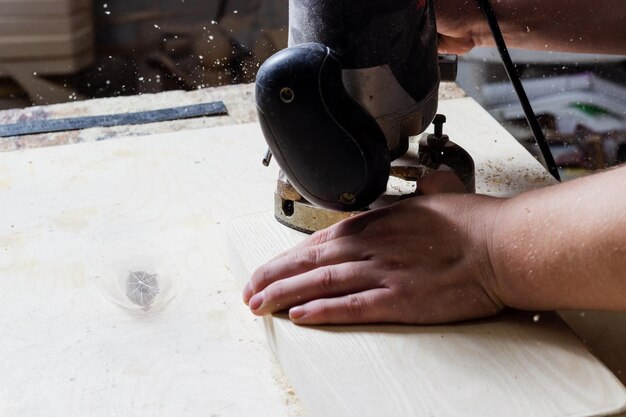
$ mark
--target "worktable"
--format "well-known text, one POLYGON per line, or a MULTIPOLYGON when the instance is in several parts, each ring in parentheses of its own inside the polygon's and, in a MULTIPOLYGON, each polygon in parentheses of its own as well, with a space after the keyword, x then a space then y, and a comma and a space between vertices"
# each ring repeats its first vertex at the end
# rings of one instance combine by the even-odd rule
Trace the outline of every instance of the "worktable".
MULTIPOLYGON (((89 129, 78 131, 40 135, 23 136, 18 138, 0 138, 0 152, 4 151, 100 141, 118 137, 138 136, 231 125, 257 122, 256 109, 254 105, 254 84, 246 84, 204 89, 189 92, 181 91, 173 91, 161 93, 88 100, 52 105, 0 111, 0 125, 35 119, 52 119, 143 111, 218 101, 223 101, 228 108, 229 116, 200 118, 165 122, 152 124, 89 129)), ((465 96, 464 92, 453 83, 443 83, 440 93, 440 99, 460 98, 465 96)))
MULTIPOLYGON (((163 93, 151 96, 117 98, 0 112, 0 123, 9 123, 34 117, 65 117, 144 110, 223 99, 230 113, 227 117, 195 119, 139 126, 91 129, 83 131, 0 139, 0 151, 18 151, 0 154, 0 279, 4 289, 0 296, 0 410, 3 415, 163 415, 238 415, 304 416, 303 408, 269 348, 263 329, 239 300, 242 279, 229 262, 229 237, 224 228, 231 220, 272 210, 272 195, 265 195, 275 173, 258 170, 260 145, 233 147, 233 141, 245 141, 256 121, 252 86, 237 86, 208 90, 163 93), (160 298, 147 310, 123 297, 128 273, 156 274, 160 280, 160 298), (86 144, 33 150, 44 146, 86 144)), ((626 341, 623 314, 604 314, 596 321, 592 312, 564 313, 566 319, 620 380, 625 381, 626 341)), ((463 96, 454 86, 445 90, 449 98, 463 96)), ((545 177, 537 176, 537 185, 546 181, 545 177)))

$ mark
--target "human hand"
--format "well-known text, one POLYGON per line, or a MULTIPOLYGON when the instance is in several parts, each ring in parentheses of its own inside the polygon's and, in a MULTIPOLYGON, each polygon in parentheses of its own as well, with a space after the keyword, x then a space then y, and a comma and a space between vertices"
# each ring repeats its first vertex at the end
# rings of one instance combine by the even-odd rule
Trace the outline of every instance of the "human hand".
POLYGON ((483 37, 489 34, 483 33, 486 28, 484 26, 482 13, 478 7, 476 0, 434 0, 437 28, 439 35, 439 52, 444 53, 463 55, 482 42, 483 37))
MULTIPOLYGON (((456 321, 493 315, 504 307, 497 294, 489 254, 489 248, 493 225, 501 200, 483 196, 464 194, 438 194, 411 198, 382 209, 370 211, 339 223, 314 235, 256 270, 244 290, 243 298, 255 315, 264 315, 288 309, 291 320, 299 324, 389 322, 426 324, 456 321)), ((429 181, 421 187, 427 191, 451 191, 449 181, 446 186, 429 181)))
MULTIPOLYGON (((490 0, 491 4, 508 47, 539 50, 622 55, 626 53, 626 47, 624 43, 624 14, 626 10, 626 3, 622 0, 598 0, 591 2, 548 1, 540 0, 490 0)), ((495 44, 489 26, 480 9, 477 0, 434 0, 435 13, 439 35, 439 51, 443 53, 464 54, 476 46, 493 47, 495 44)))

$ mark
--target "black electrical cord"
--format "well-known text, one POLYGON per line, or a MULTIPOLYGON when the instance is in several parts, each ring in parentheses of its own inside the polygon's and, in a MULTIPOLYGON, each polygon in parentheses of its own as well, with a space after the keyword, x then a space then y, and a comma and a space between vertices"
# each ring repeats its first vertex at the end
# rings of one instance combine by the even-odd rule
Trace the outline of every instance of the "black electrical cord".
POLYGON ((539 124, 530 102, 521 82, 518 72, 513 63, 509 53, 501 31, 494 11, 489 0, 477 0, 479 6, 486 18, 492 33, 506 72, 515 90, 523 110, 529 126, 540 149, 546 164, 548 171, 560 182, 559 171, 546 139, 539 124))

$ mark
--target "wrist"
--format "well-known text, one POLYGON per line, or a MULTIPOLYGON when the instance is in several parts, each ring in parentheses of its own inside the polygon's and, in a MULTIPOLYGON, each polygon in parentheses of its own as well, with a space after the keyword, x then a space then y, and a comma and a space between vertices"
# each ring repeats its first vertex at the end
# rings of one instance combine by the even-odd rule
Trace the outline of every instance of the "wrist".
POLYGON ((534 265, 536 249, 531 224, 533 220, 532 213, 533 209, 529 207, 526 200, 518 196, 503 201, 494 217, 493 230, 489 246, 489 256, 493 272, 494 292, 507 307, 530 310, 541 309, 541 306, 535 305, 538 292, 536 286, 540 284, 536 279, 540 271, 538 266, 534 265))
POLYGON ((501 241, 503 219, 506 215, 510 203, 508 199, 503 199, 494 209, 490 216, 492 216, 486 238, 487 250, 488 255, 487 258, 490 271, 489 281, 486 283, 496 298, 502 302, 506 307, 512 307, 514 303, 510 296, 510 292, 508 289, 507 274, 504 267, 507 263, 503 262, 504 255, 503 247, 501 241))
POLYGON ((503 210, 506 200, 494 198, 490 198, 489 204, 486 209, 480 209, 475 223, 480 225, 479 237, 481 244, 476 246, 480 248, 477 267, 482 272, 479 276, 481 286, 493 302, 501 308, 509 306, 504 297, 505 293, 502 289, 502 281, 499 276, 494 257, 497 253, 494 250, 494 241, 498 225, 498 220, 503 210))

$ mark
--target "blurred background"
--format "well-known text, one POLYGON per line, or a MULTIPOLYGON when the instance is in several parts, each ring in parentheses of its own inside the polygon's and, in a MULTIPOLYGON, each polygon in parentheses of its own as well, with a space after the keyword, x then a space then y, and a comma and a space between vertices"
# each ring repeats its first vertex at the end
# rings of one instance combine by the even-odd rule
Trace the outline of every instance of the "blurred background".
POLYGON ((280 1, 256 0, 1 0, 0 5, 0 109, 28 106, 34 104, 50 104, 79 99, 150 93, 176 89, 186 90, 232 84, 253 82, 258 65, 279 48, 286 47, 287 7, 280 1))
MULTIPOLYGON (((523 80, 524 86, 539 120, 564 180, 571 179, 626 162, 626 56, 527 51, 511 49, 511 55, 523 80)), ((534 155, 539 153, 526 122, 524 115, 504 70, 496 50, 489 48, 476 48, 461 59, 457 81, 467 94, 474 98, 499 121, 534 155)))
MULTIPOLYGON (((0 0, 0 110, 97 98, 156 93, 169 90, 189 90, 253 82, 258 66, 276 51, 287 46, 287 0, 0 0)), ((565 178, 572 178, 626 161, 626 58, 617 56, 566 54, 542 52, 513 51, 513 57, 565 178)), ((494 50, 477 49, 461 59, 458 84, 487 109, 534 153, 534 148, 519 105, 494 50)))

